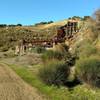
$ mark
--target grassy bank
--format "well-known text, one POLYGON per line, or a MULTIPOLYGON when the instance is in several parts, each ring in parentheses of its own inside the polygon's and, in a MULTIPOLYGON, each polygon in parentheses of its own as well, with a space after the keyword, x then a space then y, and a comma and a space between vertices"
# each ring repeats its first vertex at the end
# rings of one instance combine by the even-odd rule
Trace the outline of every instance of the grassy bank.
POLYGON ((40 92, 44 94, 49 98, 51 99, 49 100, 63 100, 61 99, 65 100, 69 100, 70 96, 69 98, 69 93, 67 88, 61 87, 63 88, 59 89, 56 87, 52 86, 48 86, 42 83, 38 78, 35 73, 32 73, 28 68, 24 67, 18 67, 14 65, 9 65, 22 79, 34 87, 36 87, 40 92))
POLYGON ((69 89, 66 87, 62 87, 58 88, 53 86, 48 86, 41 82, 37 76, 35 72, 34 74, 29 68, 25 67, 21 67, 13 65, 9 65, 21 78, 29 84, 33 86, 34 87, 36 87, 39 91, 45 95, 51 100, 99 100, 100 96, 100 91, 98 90, 93 90, 89 88, 88 88, 84 85, 79 85, 71 89, 69 89))

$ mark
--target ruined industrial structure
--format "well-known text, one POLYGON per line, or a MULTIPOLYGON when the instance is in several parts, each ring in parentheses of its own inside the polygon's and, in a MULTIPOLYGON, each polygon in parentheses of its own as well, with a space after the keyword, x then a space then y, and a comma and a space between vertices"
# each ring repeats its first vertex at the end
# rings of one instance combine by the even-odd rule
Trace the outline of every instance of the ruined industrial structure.
POLYGON ((42 39, 40 40, 35 39, 31 41, 21 40, 19 42, 17 46, 16 45, 15 54, 18 55, 22 55, 31 50, 31 48, 38 46, 41 46, 46 48, 47 47, 53 47, 54 44, 57 45, 57 43, 61 43, 65 41, 67 39, 69 39, 73 37, 73 35, 79 31, 78 26, 78 21, 76 20, 68 20, 67 24, 58 28, 57 31, 56 35, 51 39, 43 40, 42 39))
POLYGON ((55 44, 62 42, 64 42, 65 39, 69 39, 73 37, 73 35, 79 31, 78 26, 78 21, 74 20, 69 20, 67 24, 63 26, 61 26, 61 27, 57 29, 57 33, 53 40, 55 41, 52 41, 56 43, 55 44))

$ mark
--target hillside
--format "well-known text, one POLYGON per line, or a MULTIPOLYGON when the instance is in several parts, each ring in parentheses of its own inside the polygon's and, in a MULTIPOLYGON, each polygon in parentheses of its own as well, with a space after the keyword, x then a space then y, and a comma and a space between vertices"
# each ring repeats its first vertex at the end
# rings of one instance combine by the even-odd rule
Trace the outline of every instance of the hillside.
POLYGON ((72 41, 69 41, 69 42, 71 49, 75 49, 76 47, 76 49, 80 47, 81 45, 82 47, 82 43, 84 46, 84 44, 87 40, 89 44, 90 41, 90 43, 95 45, 96 47, 96 48, 100 49, 100 40, 99 29, 98 31, 95 27, 97 26, 95 26, 95 22, 94 22, 90 20, 89 20, 85 22, 84 23, 82 27, 78 33, 73 37, 72 41))
MULTIPOLYGON (((0 27, 0 49, 3 50, 4 48, 4 51, 9 48, 14 46, 15 45, 20 41, 18 40, 32 41, 34 39, 38 39, 36 40, 40 39, 44 40, 43 39, 47 40, 48 39, 52 39, 56 34, 57 36, 57 28, 63 26, 67 24, 68 20, 69 19, 67 19, 60 21, 51 23, 49 24, 36 25, 30 26, 10 26, 10 27, 8 26, 4 27, 0 27)), ((77 27, 81 26, 79 27, 83 26, 81 25, 83 22, 83 21, 79 21, 79 26, 77 27)))
MULTIPOLYGON (((50 40, 54 38, 57 34, 57 30, 58 28, 63 26, 67 24, 70 19, 64 19, 66 20, 57 21, 59 22, 54 22, 49 24, 45 24, 29 26, 17 26, 7 27, 9 26, 5 27, 0 27, 0 51, 8 51, 10 48, 14 50, 16 45, 18 44, 20 40, 25 40, 27 42, 32 42, 34 39, 38 41, 39 40, 50 40)), ((95 27, 95 23, 96 24, 94 20, 90 18, 90 19, 83 20, 81 19, 75 19, 78 23, 78 32, 75 34, 70 38, 65 40, 65 42, 70 49, 68 50, 72 50, 72 52, 78 48, 83 44, 84 44, 84 41, 89 40, 87 41, 92 42, 93 45, 94 43, 97 48, 100 48, 100 36, 98 36, 98 32, 95 27)), ((67 38, 67 35, 66 36, 67 38)))
POLYGON ((39 29, 46 29, 57 26, 61 26, 65 25, 68 21, 68 19, 64 19, 66 20, 57 21, 59 22, 54 22, 49 24, 39 25, 35 28, 39 29))
POLYGON ((1 83, 0 83, 2 87, 7 87, 5 88, 1 88, 1 90, 0 94, 5 96, 0 97, 5 99, 6 96, 7 99, 14 96, 15 97, 10 99, 17 99, 15 100, 22 99, 20 100, 27 99, 32 100, 33 98, 36 100, 45 100, 43 99, 50 100, 99 100, 100 94, 100 35, 100 31, 98 27, 99 25, 96 21, 95 19, 91 18, 92 19, 84 20, 64 20, 47 24, 38 25, 30 26, 22 26, 6 27, 0 28, 0 55, 1 83), (38 45, 30 45, 30 43, 34 40, 38 40, 36 41, 43 40, 54 39, 55 35, 58 40, 60 41, 53 42, 53 46, 51 47, 46 47, 38 45), (24 43, 19 40, 24 40, 25 42, 24 43), (14 52, 18 50, 19 50, 18 53, 14 52), (64 39, 61 42, 60 39, 64 39), (11 91, 10 95, 9 91, 11 91), (3 76, 3 81, 2 79, 3 76), (28 93, 30 92, 31 94, 28 93))

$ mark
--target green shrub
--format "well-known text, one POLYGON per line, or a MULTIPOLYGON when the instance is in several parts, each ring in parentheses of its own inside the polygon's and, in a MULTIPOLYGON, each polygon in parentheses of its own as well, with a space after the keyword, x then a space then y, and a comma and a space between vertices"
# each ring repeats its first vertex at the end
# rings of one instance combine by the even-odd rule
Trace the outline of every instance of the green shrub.
POLYGON ((67 63, 72 63, 76 60, 74 58, 76 57, 70 54, 70 53, 66 51, 67 52, 62 52, 50 50, 49 50, 45 52, 44 52, 42 56, 42 58, 43 62, 47 62, 48 64, 48 61, 56 59, 56 60, 60 60, 61 62, 61 60, 66 62, 67 63))
POLYGON ((35 46, 34 52, 38 53, 42 53, 45 52, 46 49, 43 47, 37 46, 36 48, 35 46))
POLYGON ((44 62, 50 60, 55 59, 59 60, 63 59, 64 55, 65 54, 58 51, 55 51, 49 50, 43 53, 45 54, 42 55, 42 59, 44 62))
POLYGON ((56 86, 64 85, 67 81, 67 79, 69 75, 70 70, 69 72, 69 66, 66 65, 65 62, 55 60, 53 61, 47 62, 49 63, 43 66, 45 67, 42 67, 39 71, 39 76, 41 80, 45 83, 49 85, 58 85, 56 86))
POLYGON ((54 47, 57 49, 53 50, 49 50, 45 52, 44 53, 42 56, 43 61, 47 61, 53 59, 61 60, 65 60, 66 58, 70 58, 71 56, 71 55, 68 51, 68 46, 67 46, 63 43, 61 44, 59 44, 54 47))
POLYGON ((99 52, 97 50, 95 46, 96 45, 94 45, 88 41, 86 39, 85 41, 81 43, 79 48, 77 48, 77 54, 80 58, 87 57, 92 56, 90 55, 94 55, 99 52))
POLYGON ((78 75, 79 78, 84 82, 90 85, 91 86, 100 87, 100 58, 97 56, 91 56, 88 58, 86 58, 78 60, 76 64, 76 71, 78 75))

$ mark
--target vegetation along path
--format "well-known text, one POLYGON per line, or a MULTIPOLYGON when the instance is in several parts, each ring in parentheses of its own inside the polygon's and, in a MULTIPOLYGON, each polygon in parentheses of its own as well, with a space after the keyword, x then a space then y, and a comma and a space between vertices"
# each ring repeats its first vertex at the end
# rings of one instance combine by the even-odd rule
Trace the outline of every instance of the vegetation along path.
POLYGON ((26 83, 11 69, 6 65, 2 64, 0 64, 0 100, 45 100, 42 95, 38 93, 40 92, 37 92, 37 90, 26 83))

